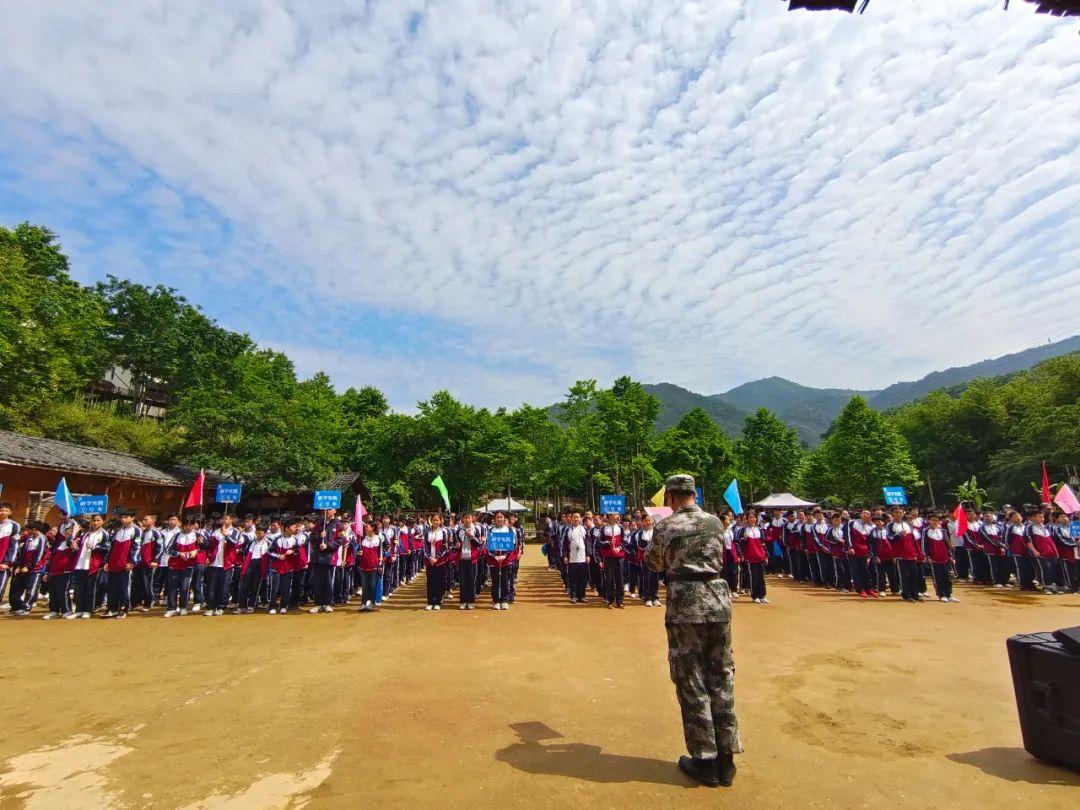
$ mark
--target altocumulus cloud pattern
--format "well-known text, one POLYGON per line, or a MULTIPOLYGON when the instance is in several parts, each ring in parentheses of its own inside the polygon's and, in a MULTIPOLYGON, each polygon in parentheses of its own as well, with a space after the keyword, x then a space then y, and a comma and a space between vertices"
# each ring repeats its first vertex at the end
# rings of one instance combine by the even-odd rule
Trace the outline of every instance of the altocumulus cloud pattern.
POLYGON ((810 384, 868 387, 1009 351, 1076 331, 1080 254, 1080 84, 1075 25, 984 0, 874 2, 867 15, 788 13, 781 2, 397 0, 313 4, 272 0, 211 3, 6 1, 0 7, 6 112, 0 120, 0 216, 7 225, 28 218, 57 230, 83 280, 115 274, 177 286, 225 324, 290 353, 303 373, 325 368, 339 385, 375 383, 406 409, 437 386, 488 405, 553 401, 574 378, 628 374, 710 393, 773 372, 810 384), (694 353, 693 365, 670 370, 671 351, 694 353))

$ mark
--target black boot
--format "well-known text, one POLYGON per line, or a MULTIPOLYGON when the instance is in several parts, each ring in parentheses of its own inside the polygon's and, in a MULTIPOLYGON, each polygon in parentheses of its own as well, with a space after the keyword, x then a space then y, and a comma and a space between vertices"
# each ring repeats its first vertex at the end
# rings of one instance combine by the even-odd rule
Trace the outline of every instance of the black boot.
POLYGON ((717 760, 717 767, 719 784, 726 787, 732 785, 734 777, 736 773, 736 768, 732 753, 721 753, 717 760))
POLYGON ((681 756, 678 761, 678 767, 687 776, 701 784, 711 787, 716 787, 721 784, 717 769, 717 759, 701 759, 685 756, 681 756))

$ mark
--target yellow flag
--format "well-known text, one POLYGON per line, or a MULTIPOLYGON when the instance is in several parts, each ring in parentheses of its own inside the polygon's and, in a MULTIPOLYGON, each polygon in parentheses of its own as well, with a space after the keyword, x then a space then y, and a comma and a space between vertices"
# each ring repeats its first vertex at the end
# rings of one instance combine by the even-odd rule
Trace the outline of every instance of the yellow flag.
POLYGON ((650 503, 655 506, 664 506, 665 487, 663 485, 654 496, 650 499, 650 503))

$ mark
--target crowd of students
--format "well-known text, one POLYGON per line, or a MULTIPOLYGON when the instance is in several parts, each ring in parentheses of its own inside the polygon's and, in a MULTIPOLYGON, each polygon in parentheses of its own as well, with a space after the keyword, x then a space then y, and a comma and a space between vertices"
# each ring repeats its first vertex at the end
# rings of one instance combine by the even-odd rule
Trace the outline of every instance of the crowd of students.
MULTIPOLYGON (((1080 547, 1070 533, 1070 517, 1030 508, 1025 515, 1017 510, 965 510, 966 527, 958 525, 953 516, 932 511, 924 517, 918 507, 851 510, 749 510, 737 516, 728 510, 720 515, 724 528, 723 576, 734 596, 747 595, 757 604, 766 604, 766 573, 875 600, 891 594, 911 603, 925 600, 930 580, 940 602, 959 602, 952 592, 955 579, 1000 588, 1015 586, 1024 591, 1041 590, 1044 594, 1080 593, 1080 547)), ((589 587, 613 609, 623 608, 625 595, 641 599, 646 606, 658 606, 660 575, 647 569, 643 561, 652 536, 652 518, 642 510, 625 516, 566 511, 558 518, 548 517, 544 529, 549 568, 558 569, 571 602, 584 604, 589 587)))
MULTIPOLYGON (((426 611, 440 611, 453 595, 460 610, 473 610, 486 589, 495 610, 507 610, 516 599, 518 565, 524 550, 524 532, 514 515, 461 515, 366 519, 358 527, 332 509, 322 514, 268 518, 169 514, 159 523, 156 515, 126 511, 111 525, 102 514, 66 519, 56 526, 35 520, 22 527, 11 518, 11 504, 0 503, 0 603, 14 616, 26 616, 47 596, 45 619, 123 618, 133 609, 145 612, 160 604, 168 618, 196 613, 218 617, 231 608, 234 613, 330 612, 358 599, 360 611, 373 612, 399 588, 425 573, 426 611), (496 530, 514 535, 512 550, 489 549, 488 538, 496 530)), ((735 597, 746 595, 756 604, 768 604, 766 573, 872 600, 892 595, 912 603, 926 599, 931 581, 938 601, 954 603, 953 581, 1051 594, 1080 593, 1080 551, 1066 515, 1033 510, 967 510, 965 526, 957 526, 954 516, 899 506, 891 509, 723 512, 723 576, 735 597)), ((569 601, 585 605, 590 589, 612 609, 622 609, 628 597, 658 607, 663 576, 643 564, 653 535, 652 517, 642 511, 629 515, 568 511, 545 519, 541 527, 549 567, 559 572, 569 601)))
POLYGON ((357 526, 330 510, 318 515, 273 517, 261 522, 250 514, 239 520, 232 516, 167 515, 159 525, 158 516, 126 510, 110 525, 102 514, 67 518, 54 527, 42 521, 30 521, 25 527, 11 519, 11 504, 0 502, 0 600, 13 616, 28 616, 42 596, 49 602, 43 619, 88 619, 95 614, 123 620, 132 609, 148 613, 155 604, 165 606, 165 618, 201 613, 212 617, 226 613, 249 614, 259 610, 278 615, 305 609, 311 613, 328 613, 359 598, 359 610, 373 612, 399 588, 426 571, 426 610, 438 612, 455 589, 461 610, 473 610, 480 595, 487 589, 494 609, 506 611, 515 600, 518 564, 524 549, 524 534, 515 517, 502 514, 451 518, 445 526, 442 516, 366 519, 357 526), (512 534, 513 548, 507 551, 488 549, 487 538, 493 529, 512 534))

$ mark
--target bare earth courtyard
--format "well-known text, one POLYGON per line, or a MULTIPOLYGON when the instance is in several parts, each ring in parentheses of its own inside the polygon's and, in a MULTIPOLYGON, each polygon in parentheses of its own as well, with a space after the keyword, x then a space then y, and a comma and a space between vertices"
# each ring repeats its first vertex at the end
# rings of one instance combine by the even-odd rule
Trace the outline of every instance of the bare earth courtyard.
POLYGON ((557 578, 529 548, 513 610, 424 613, 422 579, 395 595, 378 614, 337 611, 331 616, 192 616, 164 621, 159 610, 120 622, 0 618, 0 640, 7 657, 0 675, 0 807, 344 807, 673 806, 805 807, 980 806, 1076 807, 1080 775, 1038 763, 1022 750, 1004 641, 1011 634, 1080 624, 1080 600, 959 587, 960 605, 870 602, 770 579, 771 606, 736 604, 737 703, 745 748, 733 789, 694 788, 673 766, 684 747, 665 657, 662 611, 631 602, 623 612, 568 604, 557 578))

